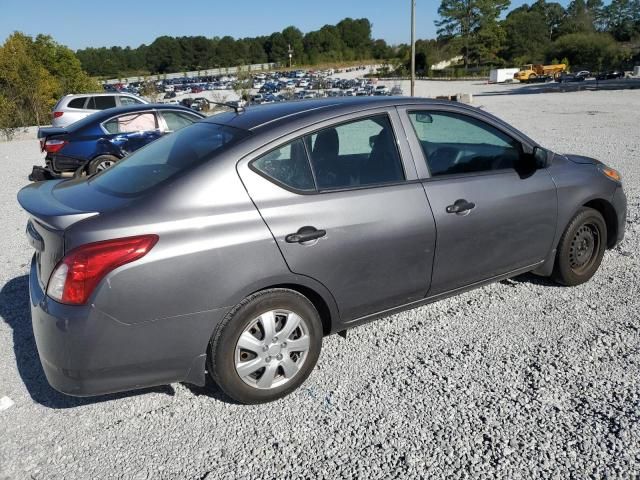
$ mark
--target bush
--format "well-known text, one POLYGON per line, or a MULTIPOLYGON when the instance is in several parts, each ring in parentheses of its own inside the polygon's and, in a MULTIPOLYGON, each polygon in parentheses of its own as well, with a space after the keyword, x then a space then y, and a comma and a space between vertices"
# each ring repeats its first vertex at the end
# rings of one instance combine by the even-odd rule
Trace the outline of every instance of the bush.
POLYGON ((40 125, 48 122, 50 111, 60 97, 68 93, 80 93, 100 90, 100 86, 83 71, 78 60, 70 49, 54 42, 51 37, 39 35, 36 39, 15 31, 0 48, 0 129, 7 129, 32 125, 40 125))
POLYGON ((547 57, 563 58, 563 60, 568 60, 569 64, 596 71, 617 67, 626 60, 630 54, 628 50, 620 44, 615 41, 609 34, 601 33, 573 33, 558 38, 552 45, 548 53, 547 57))

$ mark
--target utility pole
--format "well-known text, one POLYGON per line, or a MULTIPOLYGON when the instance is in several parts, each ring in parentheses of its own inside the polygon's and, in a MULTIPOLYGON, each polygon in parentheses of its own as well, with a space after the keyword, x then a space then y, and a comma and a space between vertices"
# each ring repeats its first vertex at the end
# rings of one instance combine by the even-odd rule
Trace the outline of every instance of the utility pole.
POLYGON ((412 98, 415 95, 415 0, 411 0, 411 87, 410 89, 412 98))
POLYGON ((290 44, 288 44, 288 50, 289 64, 289 68, 293 67, 292 66, 292 59, 293 49, 292 49, 290 44))

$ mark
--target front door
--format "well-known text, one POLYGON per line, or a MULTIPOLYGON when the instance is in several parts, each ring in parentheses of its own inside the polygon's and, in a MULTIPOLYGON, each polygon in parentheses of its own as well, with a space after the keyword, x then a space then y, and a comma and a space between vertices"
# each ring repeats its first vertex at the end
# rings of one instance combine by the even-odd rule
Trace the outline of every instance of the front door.
POLYGON ((481 118, 449 111, 407 109, 403 114, 407 126, 423 153, 428 167, 429 178, 423 178, 423 184, 436 221, 437 239, 430 296, 465 286, 522 268, 534 265, 544 260, 551 249, 556 227, 557 197, 555 185, 546 168, 538 168, 524 152, 528 147, 512 134, 481 118))
POLYGON ((290 270, 295 273, 309 276, 320 282, 332 292, 345 322, 389 308, 423 298, 428 290, 434 251, 435 227, 422 185, 416 181, 415 167, 401 159, 390 116, 387 112, 331 125, 287 141, 249 161, 241 162, 239 172, 252 198, 272 233, 290 270))

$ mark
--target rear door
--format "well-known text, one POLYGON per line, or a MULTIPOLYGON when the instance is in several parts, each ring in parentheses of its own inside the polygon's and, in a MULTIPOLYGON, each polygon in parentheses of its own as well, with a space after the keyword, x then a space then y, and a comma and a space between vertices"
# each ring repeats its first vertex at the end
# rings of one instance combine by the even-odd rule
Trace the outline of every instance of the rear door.
POLYGON ((479 114, 450 109, 404 107, 399 110, 415 155, 424 157, 416 164, 436 221, 437 233, 436 251, 430 295, 449 291, 519 269, 535 265, 543 261, 551 250, 556 227, 557 205, 556 187, 546 168, 532 168, 524 153, 532 148, 524 138, 479 114))
POLYGON ((291 271, 314 278, 330 290, 337 301, 343 320, 347 321, 423 298, 429 287, 435 240, 435 225, 422 186, 416 179, 416 173, 396 111, 378 110, 356 114, 329 121, 287 136, 263 148, 238 164, 240 176, 273 235, 291 271))

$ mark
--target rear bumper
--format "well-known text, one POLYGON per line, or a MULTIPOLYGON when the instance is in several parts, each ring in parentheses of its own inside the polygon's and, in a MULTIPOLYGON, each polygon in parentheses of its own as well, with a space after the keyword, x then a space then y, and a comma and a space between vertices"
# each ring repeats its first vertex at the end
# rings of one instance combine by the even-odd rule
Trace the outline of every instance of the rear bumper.
POLYGON ((46 296, 37 278, 35 261, 32 261, 29 284, 33 330, 40 359, 47 379, 51 386, 62 393, 75 396, 90 396, 136 389, 182 381, 204 386, 205 363, 208 341, 218 320, 225 312, 216 310, 132 325, 122 323, 92 306, 70 306, 57 303, 46 296))
POLYGON ((612 200, 612 204, 616 212, 618 229, 617 230, 617 237, 614 245, 618 244, 623 240, 625 231, 626 224, 627 210, 627 201, 626 196, 621 186, 619 186, 614 193, 612 200))

